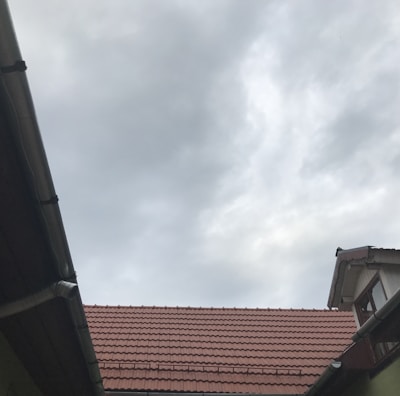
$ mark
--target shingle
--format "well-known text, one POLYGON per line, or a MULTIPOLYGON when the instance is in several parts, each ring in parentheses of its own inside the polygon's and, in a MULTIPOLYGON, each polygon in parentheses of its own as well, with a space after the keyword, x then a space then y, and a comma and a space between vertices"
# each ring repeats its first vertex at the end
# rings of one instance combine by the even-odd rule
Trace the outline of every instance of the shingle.
POLYGON ((356 330, 352 313, 322 310, 209 308, 85 306, 86 313, 105 388, 111 390, 190 392, 263 393, 276 393, 297 394, 302 393, 315 381, 332 359, 337 358, 351 341, 351 336, 356 330))

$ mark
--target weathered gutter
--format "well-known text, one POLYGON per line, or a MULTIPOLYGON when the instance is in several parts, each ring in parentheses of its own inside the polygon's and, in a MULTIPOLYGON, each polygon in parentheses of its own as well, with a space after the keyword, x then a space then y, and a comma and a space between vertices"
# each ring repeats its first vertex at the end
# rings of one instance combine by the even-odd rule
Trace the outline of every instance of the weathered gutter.
POLYGON ((341 368, 342 364, 340 361, 334 361, 330 363, 330 364, 321 375, 318 379, 312 386, 304 395, 307 396, 313 396, 318 395, 318 393, 327 383, 338 371, 341 368))
POLYGON ((24 68, 24 64, 20 52, 6 0, 0 0, 0 69, 1 83, 6 93, 12 118, 15 125, 15 132, 14 137, 19 151, 25 160, 27 176, 32 182, 32 187, 48 230, 48 235, 56 260, 57 270, 61 279, 75 281, 75 274, 59 209, 56 195, 37 121, 32 98, 24 68))
MULTIPOLYGON (((36 117, 33 102, 25 72, 26 67, 22 59, 6 0, 0 0, 0 83, 5 94, 9 114, 14 126, 14 144, 21 156, 28 182, 31 188, 33 201, 37 203, 37 208, 42 218, 47 232, 46 237, 53 253, 55 270, 58 274, 60 281, 76 282, 76 277, 72 262, 55 191, 36 117)), ((89 372, 94 391, 97 396, 104 396, 104 391, 100 374, 79 292, 77 291, 68 304, 82 350, 89 372)), ((15 309, 20 309, 27 302, 19 300, 4 308, 5 315, 15 309)), ((50 290, 39 292, 36 302, 55 297, 50 290)))
POLYGON ((42 304, 57 297, 62 297, 67 299, 71 299, 75 295, 78 290, 77 284, 64 281, 59 281, 42 290, 14 301, 0 305, 0 318, 3 318, 17 314, 42 304))
MULTIPOLYGON (((367 338, 373 330, 383 322, 393 311, 399 307, 400 303, 400 289, 398 289, 396 293, 388 300, 382 308, 374 313, 360 328, 352 337, 353 342, 352 347, 360 346, 362 340, 367 338)), ((342 366, 342 361, 334 361, 328 366, 324 372, 310 389, 305 394, 305 396, 312 396, 316 395, 325 387, 328 382, 342 366)), ((359 363, 358 369, 369 369, 373 366, 369 366, 368 359, 363 359, 363 362, 359 363)), ((339 359, 343 360, 343 356, 339 359)))

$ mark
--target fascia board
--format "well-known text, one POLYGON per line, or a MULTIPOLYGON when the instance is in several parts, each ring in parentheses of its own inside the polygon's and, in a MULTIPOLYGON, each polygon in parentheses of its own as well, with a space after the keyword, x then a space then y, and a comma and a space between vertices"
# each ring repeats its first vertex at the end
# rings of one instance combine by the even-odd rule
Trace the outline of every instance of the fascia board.
POLYGON ((368 246, 345 250, 337 250, 337 258, 332 281, 328 301, 328 308, 340 308, 348 310, 351 308, 347 303, 342 306, 342 299, 344 288, 347 291, 350 286, 348 282, 353 283, 355 279, 353 275, 357 275, 363 265, 364 267, 369 257, 371 247, 368 246))

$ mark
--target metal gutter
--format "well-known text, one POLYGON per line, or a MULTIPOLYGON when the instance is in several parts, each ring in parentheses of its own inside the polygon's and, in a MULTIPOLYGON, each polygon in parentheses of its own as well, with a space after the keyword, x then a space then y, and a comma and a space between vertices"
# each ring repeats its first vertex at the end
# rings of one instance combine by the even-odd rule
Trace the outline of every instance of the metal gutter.
MULTIPOLYGON (((26 75, 24 72, 26 68, 21 56, 8 5, 6 0, 0 0, 0 82, 2 90, 5 94, 9 113, 13 121, 15 128, 13 136, 16 149, 21 155, 22 161, 32 192, 32 197, 43 220, 47 233, 45 237, 52 249, 55 268, 60 280, 76 282, 76 277, 64 229, 56 195, 50 171, 36 118, 33 102, 26 75)), ((97 396, 103 396, 104 392, 100 374, 86 320, 86 319, 78 289, 69 304, 71 314, 93 386, 94 391, 97 396)), ((40 302, 44 296, 36 296, 40 302)), ((46 298, 51 296, 45 291, 46 298)))
POLYGON ((43 218, 49 231, 48 236, 56 258, 57 269, 61 279, 75 281, 75 274, 57 201, 58 201, 55 191, 37 121, 32 98, 24 68, 24 63, 21 56, 8 7, 6 0, 0 0, 0 71, 1 83, 8 99, 16 128, 15 139, 19 150, 25 159, 27 176, 32 182, 32 188, 43 218))
POLYGON ((340 361, 334 361, 330 363, 330 364, 321 375, 318 379, 312 386, 304 395, 307 396, 313 396, 318 394, 318 393, 326 384, 338 371, 341 368, 342 364, 340 361))
POLYGON ((358 342, 363 338, 367 336, 387 317, 400 305, 400 287, 396 292, 385 304, 382 308, 374 313, 360 328, 352 337, 353 342, 358 342))
POLYGON ((53 299, 57 297, 62 297, 67 299, 71 299, 75 295, 78 290, 77 284, 63 281, 59 281, 40 291, 35 293, 12 302, 7 303, 0 306, 0 318, 3 318, 14 315, 32 308, 37 306, 45 302, 53 299))

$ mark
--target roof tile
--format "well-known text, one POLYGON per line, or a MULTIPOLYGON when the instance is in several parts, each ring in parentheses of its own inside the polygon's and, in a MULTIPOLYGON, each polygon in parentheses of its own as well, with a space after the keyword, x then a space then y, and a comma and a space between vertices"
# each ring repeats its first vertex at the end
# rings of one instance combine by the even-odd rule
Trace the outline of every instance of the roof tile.
POLYGON ((352 313, 322 310, 214 308, 123 307, 101 306, 85 306, 86 313, 105 388, 109 390, 161 391, 180 392, 199 392, 300 394, 304 392, 319 376, 331 360, 338 356, 351 341, 351 336, 356 330, 352 313))

